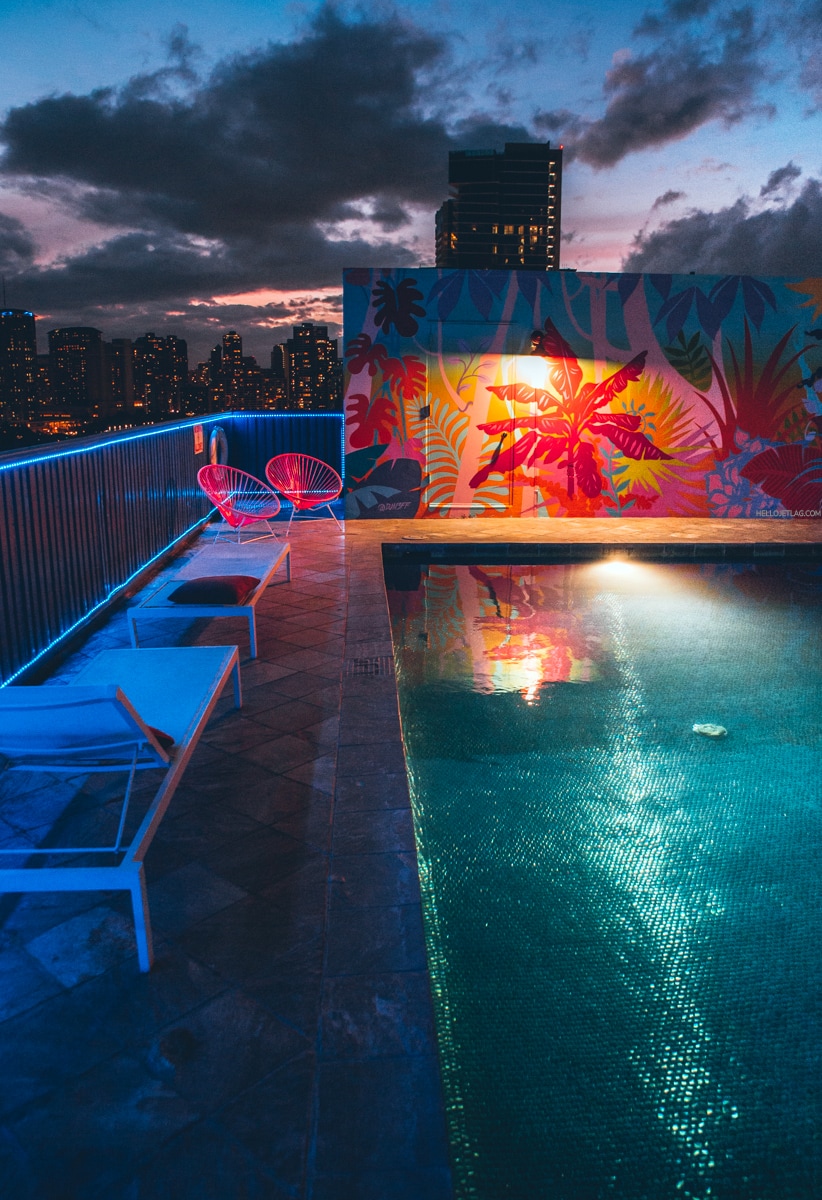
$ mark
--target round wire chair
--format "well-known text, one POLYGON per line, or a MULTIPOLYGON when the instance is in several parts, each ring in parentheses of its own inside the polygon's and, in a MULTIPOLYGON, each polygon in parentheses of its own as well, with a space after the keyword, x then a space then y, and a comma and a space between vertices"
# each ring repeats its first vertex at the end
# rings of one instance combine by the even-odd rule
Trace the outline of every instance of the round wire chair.
POLYGON ((281 506, 279 498, 267 484, 240 469, 221 464, 209 464, 199 469, 197 477, 200 486, 228 524, 237 531, 237 540, 240 541, 240 532, 243 527, 262 521, 267 525, 270 536, 276 536, 268 521, 279 513, 281 506))
POLYGON ((275 456, 266 464, 265 473, 268 481, 292 506, 289 528, 295 515, 325 506, 341 530, 341 525, 331 507, 331 502, 342 493, 342 479, 334 469, 320 460, 307 454, 290 452, 275 456))

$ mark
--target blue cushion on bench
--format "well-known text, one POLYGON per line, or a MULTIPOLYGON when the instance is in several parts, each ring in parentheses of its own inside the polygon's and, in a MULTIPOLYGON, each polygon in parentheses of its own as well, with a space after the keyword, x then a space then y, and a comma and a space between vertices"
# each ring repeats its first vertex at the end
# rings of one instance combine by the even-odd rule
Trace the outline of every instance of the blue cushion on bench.
POLYGON ((170 593, 169 598, 175 604, 210 605, 243 605, 261 582, 259 578, 243 575, 201 577, 187 581, 170 593))

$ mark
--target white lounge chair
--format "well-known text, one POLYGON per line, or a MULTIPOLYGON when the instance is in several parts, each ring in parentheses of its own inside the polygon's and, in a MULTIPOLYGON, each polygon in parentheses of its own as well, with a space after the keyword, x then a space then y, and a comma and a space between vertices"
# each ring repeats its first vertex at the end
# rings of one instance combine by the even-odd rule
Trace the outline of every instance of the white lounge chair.
POLYGON ((190 621, 196 618, 243 617, 249 621, 250 657, 257 657, 256 606, 281 566, 285 566, 284 582, 291 580, 290 544, 271 540, 240 545, 215 542, 199 551, 175 576, 127 610, 132 646, 138 647, 137 620, 144 617, 184 620, 190 621), (191 584, 205 578, 254 576, 257 583, 241 603, 217 603, 202 599, 178 603, 170 598, 185 583, 191 584))
POLYGON ((148 972, 154 958, 143 862, 146 852, 226 682, 233 676, 236 707, 242 705, 238 649, 234 646, 103 651, 68 686, 14 686, 0 689, 0 809, 2 813, 2 769, 78 775, 94 772, 125 772, 127 780, 118 828, 113 842, 98 846, 5 846, 0 849, 0 892, 126 890, 131 893, 140 969, 148 972), (135 771, 150 768, 165 771, 135 833, 125 839, 135 771), (3 866, 10 856, 25 860, 23 865, 3 866), (93 864, 96 855, 115 859, 114 863, 93 864), (59 865, 48 865, 49 856, 62 856, 59 865), (66 855, 78 855, 78 862, 64 861, 66 855))

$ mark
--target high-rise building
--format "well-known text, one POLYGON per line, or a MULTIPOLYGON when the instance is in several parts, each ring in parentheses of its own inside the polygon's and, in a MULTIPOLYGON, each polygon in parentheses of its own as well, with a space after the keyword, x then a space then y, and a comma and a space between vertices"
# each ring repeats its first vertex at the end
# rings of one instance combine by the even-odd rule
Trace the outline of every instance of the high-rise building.
POLYGON ((279 343, 272 348, 270 364, 271 389, 274 408, 283 409, 287 408, 288 387, 288 348, 287 343, 279 343))
POLYGON ((131 339, 117 338, 104 343, 104 356, 107 374, 110 382, 111 416, 115 419, 127 419, 132 416, 135 398, 134 385, 134 351, 131 339))
POLYGON ((181 411, 183 392, 188 380, 188 363, 187 344, 185 340, 172 335, 161 337, 150 332, 134 341, 134 379, 135 405, 142 409, 143 419, 150 423, 167 419, 181 411))
POLYGON ((243 365, 243 347, 242 336, 234 330, 230 330, 222 337, 222 362, 223 370, 227 380, 231 386, 235 386, 235 380, 242 375, 243 365))
POLYGON ((328 327, 306 322, 293 328, 293 336, 280 347, 274 347, 272 354, 272 373, 282 369, 285 377, 285 407, 292 410, 305 411, 340 411, 342 407, 342 364, 338 357, 336 341, 328 338, 328 327))
POLYGON ((28 421, 35 397, 37 357, 35 323, 34 314, 25 310, 7 309, 0 311, 0 420, 23 424, 28 421))
POLYGON ((451 195, 436 213, 436 266, 466 269, 519 269, 558 270, 560 262, 562 147, 552 149, 549 143, 506 143, 503 153, 492 150, 470 150, 451 152, 449 156, 449 184, 451 195))
POLYGON ((207 367, 208 395, 209 411, 221 411, 226 407, 225 400, 226 391, 224 379, 222 359, 222 346, 218 343, 211 350, 207 367))
POLYGON ((54 405, 60 411, 89 420, 99 416, 107 410, 110 397, 110 389, 104 368, 102 331, 91 327, 63 327, 49 331, 49 373, 54 405))

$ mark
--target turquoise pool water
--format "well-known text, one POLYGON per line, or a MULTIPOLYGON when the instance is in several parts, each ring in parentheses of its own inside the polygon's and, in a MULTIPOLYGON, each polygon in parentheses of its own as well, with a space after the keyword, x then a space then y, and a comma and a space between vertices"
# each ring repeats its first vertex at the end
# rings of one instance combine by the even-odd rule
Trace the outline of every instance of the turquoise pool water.
POLYGON ((819 566, 597 564, 490 567, 436 563, 388 573, 400 699, 426 909, 426 928, 458 1196, 475 1200, 619 1197, 625 1200, 808 1200, 822 1195, 822 704, 822 595, 819 566), (728 735, 714 740, 693 732, 695 722, 724 725, 728 735))

